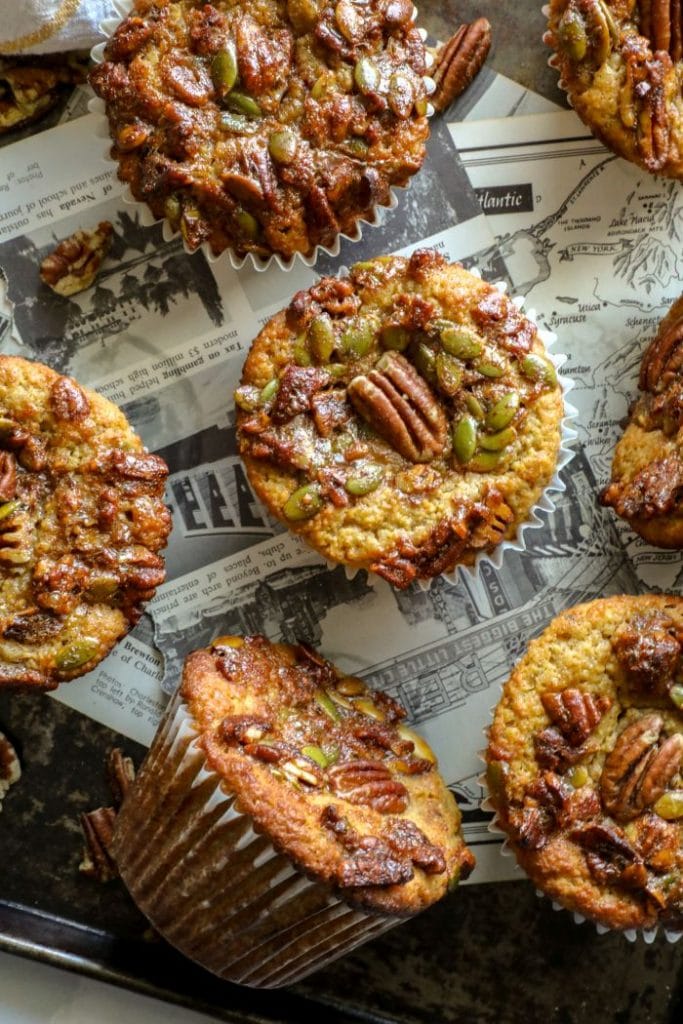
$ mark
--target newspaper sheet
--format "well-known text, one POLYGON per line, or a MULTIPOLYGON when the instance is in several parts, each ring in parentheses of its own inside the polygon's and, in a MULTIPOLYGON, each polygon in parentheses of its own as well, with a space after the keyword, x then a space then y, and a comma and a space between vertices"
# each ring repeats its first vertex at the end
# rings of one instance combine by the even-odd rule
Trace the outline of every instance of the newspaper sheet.
POLYGON ((505 276, 505 264, 495 258, 493 235, 468 182, 444 120, 434 123, 427 164, 393 210, 383 212, 381 227, 365 227, 361 243, 344 243, 338 258, 322 257, 313 271, 300 264, 290 272, 233 270, 226 258, 210 265, 201 253, 187 256, 178 240, 164 242, 159 224, 148 226, 141 208, 126 204, 112 168, 104 163, 94 117, 88 114, 4 150, 0 178, 0 267, 6 293, 2 349, 38 358, 100 390, 123 408, 149 447, 165 457, 171 469, 168 496, 175 524, 167 555, 168 581, 140 625, 92 674, 59 689, 54 698, 142 743, 148 744, 186 652, 217 635, 235 629, 316 643, 331 658, 399 696, 437 749, 445 776, 464 807, 468 838, 480 852, 478 881, 509 875, 512 862, 500 858, 480 803, 478 750, 498 687, 537 616, 540 625, 550 614, 528 608, 536 585, 526 569, 508 567, 509 582, 502 588, 495 570, 455 588, 440 580, 429 592, 398 593, 361 573, 349 580, 342 569, 331 569, 272 520, 254 498, 236 452, 233 394, 248 345, 264 321, 317 276, 378 253, 432 245, 470 265, 485 252, 492 279, 505 276), (114 225, 115 244, 93 288, 67 299, 53 294, 38 279, 38 264, 59 239, 106 218, 114 225))

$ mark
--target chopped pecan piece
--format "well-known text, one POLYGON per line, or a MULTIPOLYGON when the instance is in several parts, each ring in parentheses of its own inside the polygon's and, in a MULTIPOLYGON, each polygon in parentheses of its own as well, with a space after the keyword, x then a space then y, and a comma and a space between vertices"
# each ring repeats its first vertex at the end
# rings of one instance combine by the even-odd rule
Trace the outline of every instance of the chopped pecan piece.
POLYGON ((667 83, 673 73, 673 65, 670 55, 663 50, 652 53, 645 41, 638 37, 633 37, 621 48, 626 67, 626 74, 620 104, 621 117, 627 127, 635 127, 639 153, 645 167, 651 172, 655 173, 663 168, 667 162, 671 146, 671 134, 667 109, 666 91, 667 83))
POLYGON ((683 758, 683 734, 675 733, 659 743, 663 722, 658 714, 649 714, 639 718, 624 729, 617 739, 615 746, 605 760, 600 781, 601 794, 605 808, 618 821, 628 821, 636 817, 646 808, 652 805, 665 791, 669 782, 679 769, 683 758))
POLYGON ((0 732, 0 810, 2 810, 2 802, 6 794, 11 786, 18 781, 21 776, 21 767, 19 759, 12 744, 2 732, 0 732))
POLYGON ((612 703, 609 697, 604 696, 596 697, 588 692, 583 692, 575 688, 568 688, 558 693, 547 692, 541 695, 541 701, 551 720, 572 747, 579 747, 586 741, 612 703))
POLYGON ((42 612, 35 608, 15 616, 11 623, 3 630, 3 639, 29 645, 37 645, 44 644, 58 635, 63 630, 63 622, 57 617, 51 614, 42 612))
POLYGON ((563 771, 569 766, 576 763, 583 755, 585 751, 573 747, 557 728, 549 727, 534 735, 533 742, 536 759, 540 767, 555 771, 563 771))
POLYGON ((222 738, 229 743, 236 741, 241 744, 251 744, 256 743, 272 728, 272 722, 263 716, 247 715, 240 716, 229 716, 223 719, 220 725, 220 733, 222 738))
POLYGON ((116 449, 107 453, 106 458, 97 466, 106 477, 113 478, 115 483, 118 479, 157 482, 165 479, 168 475, 168 466, 162 458, 154 454, 145 453, 141 454, 116 449))
POLYGON ((344 392, 335 390, 329 391, 320 391, 312 395, 310 403, 313 419, 318 434, 326 438, 330 436, 335 429, 345 424, 350 419, 350 411, 344 392))
POLYGON ((665 330, 661 328, 648 347, 641 365, 639 383, 641 390, 654 393, 662 390, 668 384, 672 377, 679 374, 683 365, 683 317, 674 320, 665 330))
POLYGON ((87 417, 90 411, 90 402, 82 389, 74 379, 63 376, 57 379, 50 392, 50 403, 55 416, 60 420, 67 422, 79 422, 87 417))
POLYGON ((437 874, 443 872, 446 868, 446 862, 442 852, 428 840, 427 836, 412 822, 406 819, 398 819, 387 826, 383 832, 383 837, 392 848, 404 858, 409 858, 416 865, 429 874, 437 874))
POLYGON ((528 319, 522 316, 516 306, 495 288, 491 288, 478 304, 472 312, 473 318, 485 332, 492 336, 505 348, 519 358, 529 353, 536 330, 533 323, 528 319))
POLYGON ((635 822, 636 836, 634 841, 637 852, 651 869, 657 873, 667 873, 676 866, 678 860, 680 843, 680 831, 677 823, 664 821, 657 813, 646 812, 635 822))
POLYGON ((334 765, 329 771, 329 778, 335 793, 352 804, 366 805, 382 813, 398 814, 406 810, 409 798, 407 788, 392 776, 391 771, 380 762, 357 760, 334 765))
POLYGON ((680 662, 682 648, 675 623, 669 617, 658 612, 643 615, 638 615, 621 625, 612 639, 612 646, 619 663, 629 681, 646 692, 666 697, 674 683, 674 678, 680 662))
MULTIPOLYGON (((602 884, 629 882, 629 874, 624 880, 624 873, 633 868, 643 868, 642 862, 625 834, 619 827, 595 822, 590 822, 573 829, 568 836, 583 849, 589 869, 597 881, 602 884)), ((640 870, 638 872, 640 887, 644 884, 640 870)), ((626 884, 629 889, 636 886, 626 884)), ((635 880, 631 875, 631 883, 635 880)))
POLYGON ((435 69, 431 72, 437 88, 430 99, 436 111, 442 112, 459 96, 466 90, 484 65, 491 46, 491 27, 486 18, 479 18, 472 23, 461 25, 453 36, 444 43, 437 53, 435 69))
POLYGON ((601 504, 613 507, 618 515, 626 519, 651 519, 668 514, 678 503, 683 493, 683 463, 677 453, 649 463, 644 467, 629 481, 612 483, 605 488, 600 497, 601 504))
POLYGON ((80 821, 86 844, 83 851, 83 858, 79 866, 80 872, 103 883, 110 881, 118 877, 118 869, 111 850, 113 830, 116 813, 113 807, 103 807, 80 815, 80 821))
POLYGON ((447 421, 439 401, 411 363, 398 353, 386 353, 368 374, 355 377, 348 385, 349 398, 360 414, 372 428, 405 458, 413 462, 429 462, 443 451, 447 433, 447 421))
POLYGON ((341 862, 338 878, 341 885, 348 888, 360 888, 366 886, 385 886, 405 883, 413 878, 414 872, 411 862, 398 857, 389 845, 376 837, 369 836, 360 840, 359 846, 350 857, 341 862))
POLYGON ((94 231, 79 230, 59 244, 41 263, 40 274, 42 281, 58 294, 67 297, 89 288, 93 282, 110 248, 113 238, 113 228, 110 222, 103 220, 94 231))
POLYGON ((0 451, 0 502, 4 503, 8 502, 14 498, 16 494, 16 485, 17 481, 16 466, 16 460, 13 454, 7 451, 0 451))
POLYGON ((324 369, 315 367, 301 367, 294 365, 289 365, 281 375, 277 394, 271 410, 271 419, 274 424, 281 425, 286 423, 297 415, 310 409, 312 396, 327 386, 332 379, 329 373, 324 369))

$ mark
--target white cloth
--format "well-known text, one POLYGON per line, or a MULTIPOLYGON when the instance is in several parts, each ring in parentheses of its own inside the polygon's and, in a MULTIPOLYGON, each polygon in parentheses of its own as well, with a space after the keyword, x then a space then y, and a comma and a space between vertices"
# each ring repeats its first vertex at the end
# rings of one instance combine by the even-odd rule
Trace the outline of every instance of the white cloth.
POLYGON ((112 0, 0 0, 0 54, 12 55, 23 53, 43 54, 69 50, 88 50, 103 38, 99 28, 101 22, 107 18, 118 17, 112 0))

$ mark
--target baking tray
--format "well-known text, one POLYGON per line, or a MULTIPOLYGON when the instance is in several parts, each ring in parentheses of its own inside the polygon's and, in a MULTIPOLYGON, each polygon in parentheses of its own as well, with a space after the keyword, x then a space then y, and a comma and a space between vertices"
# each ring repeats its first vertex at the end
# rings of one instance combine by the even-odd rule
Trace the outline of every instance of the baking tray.
MULTIPOLYGON (((598 1024, 610 1019, 625 1024, 678 1024, 683 1018, 683 944, 627 942, 618 934, 599 935, 588 925, 577 927, 568 915, 555 913, 525 882, 465 887, 425 913, 291 989, 263 992, 228 985, 196 967, 154 936, 118 881, 102 885, 78 873, 82 842, 77 815, 111 801, 102 770, 106 751, 118 745, 139 764, 143 748, 43 695, 4 693, 0 695, 0 724, 17 746, 23 765, 23 779, 8 794, 0 821, 0 949, 21 954, 237 1022, 298 1022, 319 1018, 329 1024, 362 1021, 392 1024, 453 1024, 467 1021, 521 1024, 549 1019, 567 1024, 598 1024)), ((536 0, 483 0, 441 4, 428 0, 420 5, 422 20, 436 38, 448 35, 457 21, 487 15, 494 26, 493 67, 560 104, 564 102, 539 41, 544 22, 536 0)))

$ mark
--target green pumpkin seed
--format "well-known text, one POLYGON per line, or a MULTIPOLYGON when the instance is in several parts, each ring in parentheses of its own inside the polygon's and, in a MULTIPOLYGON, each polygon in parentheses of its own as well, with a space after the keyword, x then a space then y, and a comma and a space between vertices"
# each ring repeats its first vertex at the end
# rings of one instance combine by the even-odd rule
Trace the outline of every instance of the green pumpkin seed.
POLYGON ((342 363, 328 363, 323 365, 323 367, 332 377, 339 378, 345 375, 347 367, 342 363))
POLYGON ((580 788, 588 782, 590 777, 587 768, 582 765, 577 765, 571 774, 570 781, 574 788, 580 788))
POLYGON ((346 149, 350 155, 359 159, 364 159, 367 155, 370 147, 365 141, 356 137, 350 139, 345 143, 346 149))
POLYGON ((683 685, 679 684, 675 684, 669 692, 669 697, 677 708, 683 710, 683 685))
POLYGON ((675 790, 664 793, 654 804, 653 808, 656 813, 666 820, 677 820, 683 817, 683 790, 675 790))
POLYGON ((311 90, 311 95, 314 100, 322 100, 332 89, 334 82, 334 77, 328 70, 320 75, 314 84, 311 90))
POLYGON ((213 59, 211 65, 211 75, 216 93, 221 100, 232 90, 237 80, 238 72, 238 65, 236 51, 234 46, 231 42, 226 49, 218 52, 213 59))
POLYGON ((331 698, 326 691, 318 690, 314 696, 315 700, 325 713, 335 722, 339 722, 341 718, 340 714, 331 698))
POLYGON ((467 469, 476 472, 487 473, 497 469, 503 460, 504 452, 499 452, 483 451, 476 455, 467 465, 467 469))
POLYGON ((295 135, 290 129, 283 129, 272 133, 269 137, 268 147, 271 157, 278 163, 284 165, 288 165, 292 163, 295 157, 297 148, 297 140, 295 135))
POLYGON ((383 327, 380 333, 380 342, 384 348, 397 351, 404 351, 410 342, 411 338, 410 332, 404 326, 390 324, 383 327))
POLYGON ((507 763, 496 760, 489 763, 486 770, 486 780, 488 791, 498 807, 506 805, 506 779, 509 772, 509 767, 507 763))
POLYGON ((242 235, 251 241, 255 241, 258 237, 260 232, 260 226, 258 220, 249 212, 240 207, 235 213, 235 219, 242 235))
POLYGON ((181 204, 179 199, 176 195, 172 195, 167 197, 164 204, 164 215, 174 227, 178 222, 180 218, 182 210, 181 204))
POLYGON ((380 84, 381 76, 378 67, 367 57, 361 57, 354 66, 354 80, 360 92, 364 94, 375 92, 380 84))
POLYGON ((251 121, 245 116, 227 111, 220 114, 219 125, 222 130, 230 131, 237 134, 248 135, 258 132, 258 125, 251 121))
POLYGON ((409 116, 414 104, 414 90, 412 80, 406 74, 399 72, 392 74, 389 80, 389 92, 388 99, 389 105, 395 115, 400 118, 406 118, 409 116))
POLYGON ((0 505, 0 520, 5 520, 14 514, 20 506, 20 502, 17 500, 13 500, 0 505))
POLYGON ((328 759, 323 751, 320 747, 313 745, 306 745, 301 748, 302 754, 323 769, 327 768, 329 763, 328 759))
POLYGON ((315 0, 287 0, 287 13, 296 31, 302 34, 308 32, 315 26, 318 15, 318 6, 315 0))
POLYGON ((440 341, 446 352, 458 358, 466 361, 475 358, 481 354, 483 347, 481 341, 472 333, 463 328, 459 328, 452 325, 440 330, 440 341))
POLYGON ((119 585, 119 579, 115 576, 108 576, 104 575, 90 581, 87 590, 87 595, 90 600, 97 603, 106 601, 112 598, 118 589, 119 585))
POLYGON ((463 372, 461 364, 456 358, 449 354, 444 352, 439 352, 436 357, 436 364, 435 362, 437 383, 441 391, 450 396, 455 395, 461 385, 463 372))
POLYGON ((293 346, 292 353, 294 361, 298 366, 310 366, 312 362, 308 348, 305 334, 300 334, 296 339, 293 346))
POLYGON ((487 435, 482 433, 479 438, 479 443, 482 448, 488 451, 501 451, 513 443, 517 436, 517 432, 514 427, 510 426, 496 433, 487 435))
POLYGON ((458 867, 451 876, 448 881, 447 886, 447 892, 450 893, 454 891, 458 887, 460 879, 460 868, 458 867))
POLYGON ((336 686, 337 690, 344 696, 358 696, 365 692, 366 688, 365 684, 357 677, 346 676, 339 680, 336 686))
POLYGON ((427 345, 420 341, 416 348, 413 361, 415 367, 422 376, 432 383, 436 381, 436 353, 427 345))
POLYGON ((314 483, 310 483, 297 488, 290 496, 283 506, 283 514, 289 521, 300 521, 310 518, 319 512, 323 505, 323 500, 319 485, 314 483))
POLYGON ((319 364, 328 362, 335 347, 336 338, 333 324, 329 314, 323 313, 313 318, 308 328, 308 337, 309 349, 315 362, 319 364))
POLYGON ((588 46, 588 38, 586 24, 579 12, 567 7, 558 25, 558 37, 560 47, 570 59, 577 62, 583 60, 586 55, 588 46))
POLYGON ((415 102, 414 108, 419 117, 423 117, 427 115, 428 107, 428 101, 426 96, 420 96, 415 102))
POLYGON ((226 102, 231 110, 252 120, 258 119, 263 115, 260 106, 252 97, 240 92, 232 91, 228 97, 226 102))
POLYGON ((464 398, 467 409, 479 422, 483 422, 486 414, 484 408, 478 398, 473 393, 466 393, 464 398))
POLYGON ((477 371, 484 376, 494 379, 503 376, 505 372, 505 366, 488 358, 484 358, 479 360, 474 364, 477 371))
POLYGON ((528 355, 521 361, 520 368, 523 375, 535 381, 542 381, 547 387, 555 387, 558 383, 557 373, 553 364, 539 356, 532 353, 528 355))
POLYGON ((353 474, 348 477, 345 483, 345 488, 348 493, 354 496, 362 496, 372 492, 378 487, 384 475, 384 471, 383 467, 376 463, 366 462, 354 467, 353 474))
POLYGON ((58 671, 66 673, 74 670, 84 665, 96 655, 100 648, 100 644, 98 640, 85 637, 65 647, 62 651, 58 653, 55 659, 55 666, 58 671))
POLYGON ((620 43, 620 30, 609 6, 602 0, 597 0, 613 41, 616 43, 620 43))
POLYGON ((458 462, 464 465, 470 461, 476 451, 478 434, 477 429, 477 424, 474 418, 470 415, 465 414, 454 424, 452 435, 452 444, 454 453, 458 462))
POLYGON ((508 392, 499 399, 492 407, 487 414, 485 422, 486 427, 489 431, 496 432, 501 431, 511 423, 517 413, 520 403, 520 397, 518 392, 508 392))
POLYGON ((259 398, 261 404, 265 404, 275 396, 279 387, 279 378, 272 378, 261 390, 259 398))
POLYGON ((377 327, 377 322, 369 318, 357 320, 343 331, 340 341, 342 352, 359 358, 367 354, 372 347, 377 327))
POLYGON ((436 764, 436 756, 427 742, 423 737, 406 725, 400 724, 397 730, 401 738, 407 741, 412 742, 414 751, 417 756, 436 764))
POLYGON ((385 717, 384 713, 370 700, 362 697, 361 699, 354 701, 353 707, 362 713, 379 721, 384 721, 385 717))

